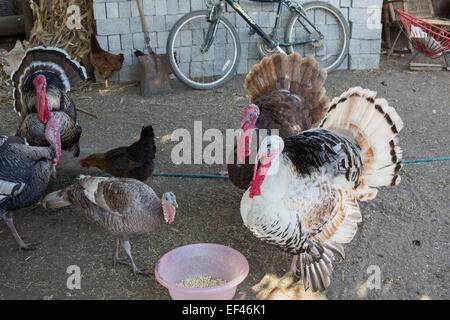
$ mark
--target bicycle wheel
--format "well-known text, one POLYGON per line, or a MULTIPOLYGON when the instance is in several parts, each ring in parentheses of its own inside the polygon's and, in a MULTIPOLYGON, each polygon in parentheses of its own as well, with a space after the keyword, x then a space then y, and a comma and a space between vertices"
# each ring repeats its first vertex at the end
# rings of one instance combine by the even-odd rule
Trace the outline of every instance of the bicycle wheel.
MULTIPOLYGON (((324 37, 322 41, 287 47, 287 52, 290 53, 296 52, 303 56, 313 56, 318 62, 320 67, 326 71, 330 72, 338 68, 346 57, 348 53, 350 41, 350 30, 347 21, 341 12, 333 6, 327 3, 320 1, 313 1, 303 5, 307 17, 320 31, 324 37)), ((318 36, 316 32, 310 33, 313 29, 304 18, 297 14, 293 14, 287 24, 285 37, 287 42, 295 42, 310 39, 315 36, 318 36)))
POLYGON ((204 10, 192 12, 186 15, 179 20, 172 29, 169 35, 167 45, 167 51, 169 63, 172 70, 175 75, 181 82, 190 87, 195 89, 204 90, 213 89, 222 86, 231 79, 235 72, 240 58, 241 50, 238 34, 232 24, 226 19, 221 17, 214 40, 208 52, 202 53, 200 49, 209 30, 210 24, 207 19, 210 11, 204 10))

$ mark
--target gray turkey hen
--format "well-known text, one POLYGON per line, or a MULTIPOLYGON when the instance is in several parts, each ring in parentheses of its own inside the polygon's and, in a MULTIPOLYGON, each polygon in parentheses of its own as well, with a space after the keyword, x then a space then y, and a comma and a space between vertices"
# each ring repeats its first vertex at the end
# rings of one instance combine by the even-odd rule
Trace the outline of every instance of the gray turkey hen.
POLYGON ((119 243, 120 241, 131 262, 132 269, 134 274, 146 274, 137 268, 132 257, 129 236, 150 232, 162 225, 170 224, 174 221, 177 204, 175 195, 171 192, 165 192, 160 200, 151 187, 137 180, 128 178, 113 178, 82 176, 78 182, 62 190, 48 194, 41 202, 44 208, 54 209, 72 205, 80 207, 83 214, 90 221, 102 227, 116 237, 116 248, 114 258, 114 264, 123 262, 118 255, 119 243))
POLYGON ((278 54, 263 58, 259 64, 255 65, 246 77, 244 86, 250 95, 250 104, 242 109, 238 138, 233 157, 228 162, 228 173, 232 183, 241 188, 248 188, 252 179, 255 153, 252 157, 252 145, 256 148, 259 144, 259 129, 268 129, 267 134, 271 134, 271 129, 277 129, 281 138, 286 138, 300 132, 311 128, 323 118, 328 106, 329 100, 325 95, 323 84, 326 78, 326 72, 320 69, 317 62, 312 57, 302 58, 298 53, 288 55, 278 54), (252 142, 252 133, 255 137, 252 142))
POLYGON ((46 146, 53 145, 57 152, 54 162, 55 167, 61 156, 61 149, 71 151, 78 157, 80 151, 79 142, 82 130, 77 123, 77 115, 75 105, 68 93, 73 86, 79 82, 86 79, 86 71, 78 62, 71 60, 69 55, 63 49, 48 47, 35 47, 28 50, 18 68, 12 75, 12 79, 14 86, 14 109, 20 115, 18 134, 26 138, 31 146, 46 146))
POLYGON ((41 198, 47 188, 50 176, 51 166, 56 154, 54 147, 49 148, 45 147, 34 147, 26 145, 25 140, 19 137, 8 137, 0 136, 0 219, 4 220, 21 249, 32 249, 33 245, 24 243, 14 226, 12 216, 10 211, 19 209, 30 206, 37 203, 41 198))

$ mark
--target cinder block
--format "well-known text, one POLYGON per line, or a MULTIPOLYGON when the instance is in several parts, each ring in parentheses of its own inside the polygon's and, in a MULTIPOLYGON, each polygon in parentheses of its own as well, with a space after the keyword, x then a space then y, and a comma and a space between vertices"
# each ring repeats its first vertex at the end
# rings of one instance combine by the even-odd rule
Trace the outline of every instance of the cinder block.
POLYGON ((357 39, 350 39, 349 52, 351 54, 359 54, 361 51, 361 40, 357 39))
POLYGON ((100 35, 125 34, 130 33, 130 26, 129 19, 125 18, 120 18, 116 19, 100 19, 96 20, 97 28, 97 33, 100 35))
POLYGON ((124 35, 121 35, 121 46, 122 50, 129 49, 133 49, 133 39, 132 34, 128 34, 124 35))
MULTIPOLYGON (((178 14, 180 13, 178 4, 178 0, 167 0, 167 11, 168 15, 178 14)), ((187 2, 189 2, 188 0, 187 2)))
POLYGON ((183 15, 184 14, 177 14, 175 15, 167 15, 165 18, 165 27, 167 31, 171 30, 175 24, 183 15))
POLYGON ((143 49, 145 46, 145 42, 144 33, 142 32, 140 33, 134 33, 133 36, 133 47, 136 49, 143 49))
POLYGON ((179 0, 178 3, 178 9, 180 11, 175 13, 188 13, 192 10, 191 9, 190 1, 184 0, 179 0))
POLYGON ((351 54, 350 57, 350 69, 355 70, 364 70, 377 69, 379 66, 379 61, 380 57, 379 54, 351 54))
POLYGON ((110 35, 109 37, 108 35, 108 39, 109 49, 111 51, 117 51, 121 50, 121 48, 120 35, 110 35))
POLYGON ((249 34, 249 29, 247 28, 239 28, 238 30, 237 28, 239 38, 241 43, 249 43, 250 41, 251 36, 249 34))
POLYGON ((350 8, 349 11, 349 21, 352 22, 361 24, 374 25, 379 25, 381 22, 381 8, 350 8))
POLYGON ((350 7, 351 5, 351 0, 340 0, 340 5, 341 9, 343 7, 350 7))
POLYGON ((119 17, 123 18, 127 18, 131 17, 131 3, 129 2, 119 2, 119 17))
POLYGON ((177 53, 178 54, 178 58, 179 62, 184 63, 189 63, 191 60, 191 47, 180 47, 177 53))
POLYGON ((109 49, 108 42, 108 38, 107 36, 103 36, 97 35, 96 37, 99 44, 102 49, 108 51, 109 49))
POLYGON ((96 20, 99 19, 106 19, 106 10, 105 3, 94 3, 93 6, 94 17, 96 20))
POLYGON ((237 68, 237 74, 247 74, 248 72, 248 61, 244 59, 241 59, 237 68))
POLYGON ((107 2, 106 5, 107 19, 111 19, 118 18, 119 16, 118 3, 116 2, 107 2))
POLYGON ((352 7, 356 8, 360 8, 375 7, 382 8, 382 6, 383 0, 352 0, 352 7))
POLYGON ((121 82, 134 81, 139 80, 139 69, 138 65, 131 65, 129 66, 123 66, 120 72, 119 77, 121 82))
POLYGON ((167 14, 167 5, 166 0, 155 0, 155 14, 157 15, 161 15, 163 16, 167 14))
POLYGON ((181 46, 192 46, 192 30, 183 30, 180 32, 181 46))
POLYGON ((341 64, 336 70, 348 70, 349 68, 349 59, 348 54, 347 56, 343 61, 341 64))
POLYGON ((129 19, 130 23, 130 27, 131 33, 133 33, 142 32, 143 30, 142 25, 142 21, 141 23, 140 17, 132 17, 129 19))
POLYGON ((236 23, 236 15, 238 15, 234 12, 225 12, 224 14, 224 18, 225 18, 233 25, 237 24, 236 23))
POLYGON ((240 0, 240 4, 244 10, 249 11, 262 11, 261 2, 245 0, 240 0))
POLYGON ((154 0, 143 0, 143 7, 144 15, 153 15, 156 13, 155 2, 154 0))
POLYGON ((204 0, 193 0, 189 1, 191 2, 191 11, 201 10, 205 8, 204 0))
POLYGON ((158 47, 162 48, 166 48, 169 32, 157 32, 157 41, 158 47))
MULTIPOLYGON (((139 13, 136 1, 135 0, 130 2, 131 7, 131 11, 132 17, 139 17, 139 13)), ((140 0, 141 2, 142 4, 142 0, 140 0)))
POLYGON ((351 26, 352 32, 351 37, 357 39, 380 39, 381 37, 382 26, 381 24, 377 25, 371 25, 355 23, 352 23, 351 26))
POLYGON ((156 32, 167 31, 166 28, 166 18, 165 16, 157 15, 155 16, 146 16, 146 22, 150 33, 151 32, 156 32))

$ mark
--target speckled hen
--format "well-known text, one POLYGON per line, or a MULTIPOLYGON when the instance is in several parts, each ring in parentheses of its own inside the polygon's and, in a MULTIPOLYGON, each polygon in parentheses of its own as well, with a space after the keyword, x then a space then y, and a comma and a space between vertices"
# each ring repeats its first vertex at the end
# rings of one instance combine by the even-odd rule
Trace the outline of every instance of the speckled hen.
POLYGON ((178 208, 175 195, 171 192, 165 192, 160 200, 151 187, 137 180, 128 178, 112 178, 81 176, 78 182, 64 189, 48 194, 41 202, 44 208, 53 209, 73 205, 79 207, 86 218, 90 221, 102 227, 116 237, 116 246, 114 258, 114 264, 123 263, 118 254, 120 241, 129 258, 134 274, 146 274, 137 268, 132 257, 129 236, 150 232, 160 226, 170 224, 174 221, 176 208, 178 208))
POLYGON ((56 151, 53 147, 49 148, 45 147, 33 147, 26 145, 25 140, 19 137, 8 137, 0 136, 0 220, 3 219, 8 226, 21 249, 32 249, 34 244, 26 243, 22 240, 14 226, 12 216, 10 211, 27 207, 37 203, 43 195, 48 185, 52 162, 56 155, 56 151))

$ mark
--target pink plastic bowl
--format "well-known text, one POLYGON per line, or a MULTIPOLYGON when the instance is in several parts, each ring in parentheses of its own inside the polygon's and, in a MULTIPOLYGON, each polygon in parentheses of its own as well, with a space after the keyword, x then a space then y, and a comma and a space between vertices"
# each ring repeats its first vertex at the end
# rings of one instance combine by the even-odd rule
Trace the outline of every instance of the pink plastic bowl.
POLYGON ((231 300, 234 296, 238 285, 247 277, 249 270, 249 265, 247 260, 241 253, 234 249, 224 245, 209 243, 200 243, 179 247, 172 250, 165 254, 157 263, 155 269, 155 275, 158 282, 169 290, 170 296, 175 300, 231 300), (176 285, 181 281, 196 276, 211 276, 213 280, 219 278, 227 281, 226 284, 210 288, 187 288, 176 285))

